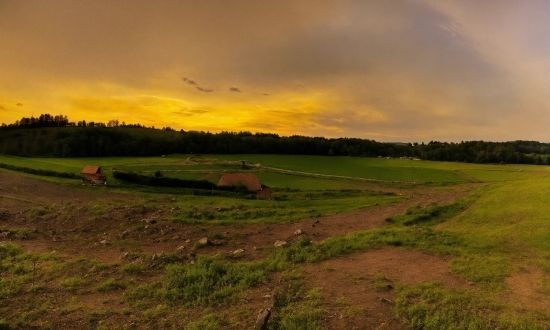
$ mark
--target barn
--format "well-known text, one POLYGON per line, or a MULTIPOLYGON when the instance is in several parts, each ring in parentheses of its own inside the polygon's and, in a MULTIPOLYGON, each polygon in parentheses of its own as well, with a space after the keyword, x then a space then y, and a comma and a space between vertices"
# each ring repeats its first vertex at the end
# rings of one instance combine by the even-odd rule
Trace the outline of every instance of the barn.
POLYGON ((257 176, 253 173, 223 173, 217 185, 227 187, 237 187, 245 189, 251 192, 256 192, 256 197, 260 199, 271 199, 271 189, 267 187, 263 187, 260 181, 257 176))
POLYGON ((82 182, 83 184, 100 185, 106 185, 107 183, 107 179, 105 175, 103 173, 100 166, 88 165, 86 165, 82 171, 81 174, 82 182))

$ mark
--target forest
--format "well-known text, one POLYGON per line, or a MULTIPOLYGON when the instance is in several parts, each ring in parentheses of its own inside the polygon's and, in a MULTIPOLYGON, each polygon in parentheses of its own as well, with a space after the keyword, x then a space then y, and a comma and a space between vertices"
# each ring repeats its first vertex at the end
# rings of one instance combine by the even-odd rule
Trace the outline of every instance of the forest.
POLYGON ((333 138, 298 136, 281 136, 269 133, 233 132, 214 133, 199 131, 177 131, 169 127, 158 129, 137 124, 128 124, 111 119, 107 124, 99 122, 70 122, 67 116, 43 114, 38 117, 24 118, 11 124, 3 123, 0 127, 0 154, 30 157, 96 157, 119 156, 154 156, 179 153, 194 154, 267 154, 314 155, 365 157, 405 157, 413 159, 475 163, 512 164, 529 164, 546 165, 550 164, 550 144, 533 141, 490 142, 482 141, 464 141, 459 143, 432 141, 426 143, 420 142, 385 143, 367 139, 351 138, 333 138))

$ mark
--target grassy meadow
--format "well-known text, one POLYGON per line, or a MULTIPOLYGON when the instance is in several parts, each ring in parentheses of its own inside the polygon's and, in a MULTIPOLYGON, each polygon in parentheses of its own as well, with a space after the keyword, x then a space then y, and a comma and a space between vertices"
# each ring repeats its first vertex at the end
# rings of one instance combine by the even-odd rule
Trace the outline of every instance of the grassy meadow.
MULTIPOLYGON (((463 281, 469 283, 468 287, 450 288, 435 282, 414 285, 396 284, 393 313, 406 320, 410 329, 544 329, 550 327, 550 309, 535 302, 550 300, 550 168, 546 166, 508 165, 486 165, 371 158, 259 155, 169 155, 165 157, 124 158, 27 158, 0 156, 0 163, 59 172, 79 173, 84 165, 101 165, 109 178, 109 187, 98 189, 99 193, 126 193, 139 197, 134 209, 157 209, 167 223, 188 226, 238 226, 295 222, 304 219, 399 203, 443 192, 457 192, 457 197, 443 204, 413 205, 402 214, 386 218, 384 227, 337 235, 316 243, 305 237, 282 248, 271 248, 261 259, 249 260, 214 252, 201 254, 201 246, 196 246, 197 259, 193 264, 167 261, 160 266, 160 275, 138 263, 122 260, 109 264, 83 258, 66 258, 54 253, 37 253, 25 251, 15 244, 0 244, 0 292, 8 299, 49 289, 34 284, 33 262, 38 261, 44 266, 36 279, 55 278, 58 287, 76 297, 85 292, 108 292, 124 290, 125 313, 135 316, 135 322, 145 327, 160 326, 158 319, 163 319, 165 328, 173 327, 178 317, 193 318, 184 329, 239 329, 243 324, 239 317, 253 319, 257 311, 244 306, 243 297, 255 288, 276 279, 285 286, 273 298, 278 313, 269 324, 269 329, 321 329, 323 314, 322 288, 308 288, 300 267, 352 254, 388 246, 417 251, 452 259, 450 271, 463 281), (273 188, 274 200, 264 201, 236 196, 199 196, 185 189, 144 187, 117 182, 112 175, 113 169, 151 175, 158 171, 165 177, 208 180, 215 183, 223 172, 250 171, 255 172, 263 184, 273 188), (530 290, 524 299, 512 300, 515 283, 524 279, 530 290), (159 201, 169 194, 178 197, 169 205, 159 201), (250 168, 242 169, 239 161, 245 159, 250 168), (77 266, 79 271, 73 275, 68 269, 77 266), (97 280, 87 275, 99 275, 97 280)), ((38 315, 9 316, 10 307, 0 299, 0 329, 34 326, 50 308, 46 300, 38 300, 32 304, 46 304, 38 315)), ((90 203, 89 209, 99 218, 123 207, 119 200, 108 203, 90 203)), ((88 312, 89 327, 101 328, 97 320, 108 319, 110 314, 102 310, 88 312)), ((78 180, 50 177, 39 178, 82 189, 78 180)), ((46 219, 58 209, 30 210, 38 217, 46 219)), ((1 222, 0 231, 25 232, 29 228, 10 228, 9 223, 1 222)), ((83 307, 74 301, 63 306, 64 314, 83 307)), ((120 238, 117 244, 140 244, 120 238)), ((64 208, 64 217, 71 217, 70 209, 64 208)), ((92 234, 99 235, 106 228, 99 228, 92 234)))

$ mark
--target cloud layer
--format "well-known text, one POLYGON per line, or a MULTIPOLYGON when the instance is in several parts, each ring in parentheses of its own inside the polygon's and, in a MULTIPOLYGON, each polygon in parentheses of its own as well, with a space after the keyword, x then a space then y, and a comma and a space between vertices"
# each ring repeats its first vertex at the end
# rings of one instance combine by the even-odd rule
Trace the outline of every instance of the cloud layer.
POLYGON ((546 0, 518 1, 438 1, 432 0, 370 1, 292 1, 262 2, 247 0, 235 3, 220 0, 151 2, 138 0, 131 2, 54 0, 47 2, 9 2, 0 4, 0 39, 4 41, 0 57, 0 104, 4 105, 0 120, 6 122, 43 112, 66 113, 70 118, 107 121, 115 116, 122 121, 186 129, 267 131, 284 134, 363 137, 386 141, 473 140, 504 140, 527 139, 546 141, 550 139, 549 105, 550 3, 546 0), (6 107, 20 102, 25 107, 6 107))

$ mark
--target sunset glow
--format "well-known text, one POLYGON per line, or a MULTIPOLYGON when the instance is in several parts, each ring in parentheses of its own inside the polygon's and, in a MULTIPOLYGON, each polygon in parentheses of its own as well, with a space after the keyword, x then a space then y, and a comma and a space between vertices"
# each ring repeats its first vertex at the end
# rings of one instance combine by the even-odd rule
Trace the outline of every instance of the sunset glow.
POLYGON ((244 131, 334 137, 356 137, 387 141, 535 140, 550 141, 550 1, 442 1, 420 0, 383 1, 169 1, 55 1, 13 1, 0 3, 0 122, 10 123, 23 117, 37 116, 42 113, 65 114, 73 121, 85 120, 107 122, 111 119, 150 126, 203 131, 244 131))

